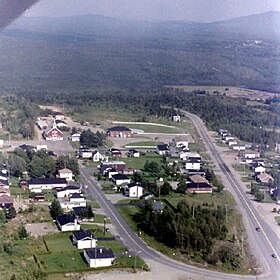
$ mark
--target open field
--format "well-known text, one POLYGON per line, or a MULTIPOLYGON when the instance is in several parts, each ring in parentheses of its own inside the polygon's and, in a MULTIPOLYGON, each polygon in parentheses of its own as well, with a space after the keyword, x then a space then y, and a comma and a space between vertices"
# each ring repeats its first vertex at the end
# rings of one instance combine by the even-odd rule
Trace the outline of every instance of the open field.
POLYGON ((179 133, 181 132, 180 128, 174 127, 159 126, 153 125, 146 123, 148 124, 127 124, 127 126, 131 129, 137 129, 145 131, 143 132, 146 133, 166 133, 173 134, 179 133))
POLYGON ((204 89, 207 93, 214 94, 218 94, 218 93, 227 95, 235 98, 240 97, 248 98, 251 100, 258 100, 263 99, 263 100, 274 97, 275 93, 264 91, 248 89, 248 88, 235 87, 225 86, 191 86, 173 85, 169 85, 165 87, 169 88, 180 89, 186 92, 199 91, 199 90, 203 91, 204 89))
POLYGON ((152 147, 156 148, 157 144, 159 144, 159 142, 155 141, 142 141, 138 142, 130 143, 125 146, 127 148, 134 147, 138 148, 137 147, 139 148, 144 147, 152 147))

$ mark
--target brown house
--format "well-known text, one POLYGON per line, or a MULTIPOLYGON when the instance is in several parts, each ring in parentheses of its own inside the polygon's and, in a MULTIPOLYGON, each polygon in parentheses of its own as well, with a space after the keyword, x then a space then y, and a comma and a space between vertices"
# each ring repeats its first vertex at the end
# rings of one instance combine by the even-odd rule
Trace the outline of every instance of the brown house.
POLYGON ((126 138, 131 137, 132 133, 132 131, 128 128, 124 126, 114 126, 116 127, 109 128, 107 132, 107 134, 109 137, 113 137, 126 138))
POLYGON ((213 189, 212 185, 206 179, 199 175, 194 175, 189 177, 190 182, 186 184, 188 185, 187 186, 186 193, 212 193, 213 189))

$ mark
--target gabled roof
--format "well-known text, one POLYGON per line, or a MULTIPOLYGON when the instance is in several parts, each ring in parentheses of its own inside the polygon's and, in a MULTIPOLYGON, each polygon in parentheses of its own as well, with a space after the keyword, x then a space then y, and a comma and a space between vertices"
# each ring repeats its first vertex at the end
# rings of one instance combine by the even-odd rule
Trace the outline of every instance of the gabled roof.
POLYGON ((75 236, 76 240, 82 240, 86 238, 95 239, 96 239, 90 231, 87 231, 83 229, 81 229, 78 231, 73 232, 73 236, 75 236))
POLYGON ((11 196, 5 195, 1 195, 0 198, 0 205, 3 204, 13 204, 14 201, 13 198, 9 197, 11 196))
POLYGON ((75 221, 75 216, 73 215, 60 215, 62 216, 58 216, 56 219, 58 223, 62 226, 67 224, 70 223, 74 223, 75 221))
POLYGON ((112 175, 112 178, 115 180, 128 180, 129 179, 128 176, 127 176, 123 174, 114 174, 116 175, 112 175))
POLYGON ((75 198, 83 198, 83 196, 79 193, 73 193, 70 197, 70 199, 75 198))
POLYGON ((88 212, 89 207, 87 206, 80 206, 76 207, 72 207, 74 208, 72 209, 75 215, 78 216, 85 212, 88 212))
POLYGON ((58 171, 60 174, 63 173, 73 173, 72 170, 65 168, 63 169, 58 170, 58 171))
POLYGON ((31 178, 31 179, 27 181, 30 186, 30 184, 33 185, 50 184, 66 184, 67 182, 65 178, 31 178))
POLYGON ((128 131, 126 132, 130 132, 132 131, 128 128, 124 126, 114 126, 116 127, 112 127, 108 129, 108 132, 113 131, 121 132, 128 131))
POLYGON ((197 158, 188 158, 187 163, 201 163, 201 160, 197 158))
POLYGON ((65 122, 61 120, 55 120, 55 123, 58 124, 65 124, 67 126, 66 122, 65 122))
POLYGON ((130 183, 126 185, 128 186, 126 187, 130 188, 138 186, 139 187, 144 188, 139 184, 141 183, 130 183))
POLYGON ((61 189, 57 190, 57 192, 61 192, 67 190, 80 190, 80 187, 78 186, 71 185, 67 186, 61 189))
POLYGON ((60 130, 55 126, 52 124, 51 125, 47 127, 44 131, 44 134, 48 134, 50 132, 54 129, 58 130, 61 134, 63 134, 61 130, 60 130))
POLYGON ((195 174, 197 175, 193 175, 188 178, 194 183, 209 183, 208 180, 207 180, 203 177, 199 175, 195 174))
POLYGON ((261 181, 270 181, 268 180, 274 181, 274 178, 270 175, 265 172, 263 173, 262 173, 258 175, 257 174, 257 178, 261 181))
POLYGON ((8 180, 6 180, 0 179, 0 185, 1 185, 4 186, 2 185, 9 186, 8 180))
POLYGON ((192 182, 187 184, 187 188, 194 188, 198 189, 203 188, 212 188, 212 186, 208 183, 203 182, 205 183, 194 183, 192 182))
POLYGON ((168 150, 168 145, 166 144, 158 144, 157 147, 157 149, 161 151, 165 151, 168 150))
POLYGON ((107 249, 104 247, 97 247, 95 248, 84 249, 91 260, 92 259, 110 258, 115 258, 115 257, 111 249, 107 249))

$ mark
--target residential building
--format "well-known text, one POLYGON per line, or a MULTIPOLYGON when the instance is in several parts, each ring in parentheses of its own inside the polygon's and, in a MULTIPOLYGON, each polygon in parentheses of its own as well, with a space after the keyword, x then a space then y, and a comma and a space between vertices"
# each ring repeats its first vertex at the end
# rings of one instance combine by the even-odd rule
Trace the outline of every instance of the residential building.
POLYGON ((117 185, 128 184, 130 183, 130 180, 126 175, 122 174, 116 174, 112 176, 112 182, 117 185))
POLYGON ((0 186, 0 196, 5 195, 10 196, 10 189, 8 188, 6 188, 2 186, 0 186))
POLYGON ((174 115, 173 117, 173 121, 176 122, 180 122, 181 120, 181 116, 179 115, 174 115))
POLYGON ((82 148, 80 149, 79 149, 78 153, 78 157, 84 159, 91 159, 93 154, 93 151, 89 150, 91 149, 82 148))
POLYGON ((241 144, 233 144, 235 145, 231 145, 232 150, 237 151, 245 151, 246 147, 245 145, 241 144))
POLYGON ((33 178, 27 181, 30 192, 42 193, 42 190, 49 190, 58 188, 62 188, 66 187, 67 183, 66 179, 64 178, 33 178))
POLYGON ((78 220, 79 221, 83 222, 86 221, 94 221, 94 214, 91 208, 92 207, 86 206, 79 206, 77 207, 73 207, 72 210, 75 216, 78 220))
POLYGON ((237 145, 239 143, 235 140, 230 140, 229 139, 228 144, 230 147, 234 145, 237 145))
POLYGON ((132 198, 140 198, 143 194, 143 187, 138 183, 129 183, 131 184, 127 184, 124 188, 124 195, 129 197, 132 198))
POLYGON ((58 228, 62 231, 75 231, 80 230, 80 225, 78 222, 78 221, 74 215, 60 215, 62 216, 58 216, 56 220, 58 228))
POLYGON ((8 195, 4 194, 0 196, 0 209, 8 209, 12 206, 13 206, 14 201, 13 198, 8 195))
POLYGON ((75 133, 73 134, 69 137, 69 139, 70 141, 75 142, 79 142, 80 140, 81 134, 79 133, 75 133))
POLYGON ((168 144, 159 144, 158 146, 157 144, 156 152, 160 155, 167 155, 169 152, 168 144))
POLYGON ((109 151, 110 156, 114 158, 122 157, 122 154, 120 150, 115 148, 111 148, 109 151))
POLYGON ((48 127, 48 123, 44 120, 39 119, 36 123, 40 130, 44 130, 48 127))
POLYGON ((261 165, 259 166, 258 166, 254 169, 255 175, 258 175, 264 173, 266 170, 266 168, 261 165))
POLYGON ((57 193, 56 194, 57 198, 64 198, 68 197, 73 194, 76 193, 81 193, 81 191, 80 186, 70 185, 63 188, 59 189, 56 190, 57 193))
POLYGON ((111 266, 115 258, 115 257, 111 249, 107 249, 104 247, 94 247, 96 248, 92 248, 84 249, 84 256, 89 266, 95 268, 100 267, 104 267, 111 266))
POLYGON ((58 170, 58 177, 61 178, 65 178, 67 182, 73 181, 73 177, 74 177, 72 170, 68 169, 69 168, 66 168, 58 170))
POLYGON ((55 122, 56 126, 61 129, 67 129, 68 127, 67 123, 62 120, 60 120, 56 119, 55 122))
POLYGON ((144 194, 139 198, 141 199, 148 200, 154 197, 154 195, 150 193, 146 193, 144 194))
POLYGON ((101 161, 100 168, 100 172, 103 174, 105 174, 108 170, 113 168, 114 169, 119 172, 123 172, 124 168, 125 170, 126 163, 122 161, 101 161))
POLYGON ((124 126, 114 126, 116 127, 109 128, 107 132, 107 135, 110 137, 114 137, 127 138, 132 136, 132 131, 128 128, 124 126))
POLYGON ((69 198, 59 199, 59 201, 61 208, 65 210, 65 211, 69 211, 73 209, 75 207, 85 207, 86 205, 86 199, 79 193, 74 193, 69 196, 69 198))
POLYGON ((265 172, 262 173, 256 176, 256 181, 266 186, 269 185, 269 184, 274 182, 274 178, 270 175, 265 172))
POLYGON ((200 170, 201 168, 201 160, 194 158, 189 159, 191 158, 189 158, 185 164, 185 169, 188 170, 200 170))
POLYGON ((95 248, 97 243, 97 240, 90 231, 87 231, 83 229, 81 229, 78 231, 73 232, 73 236, 72 237, 73 243, 78 249, 95 248))
POLYGON ((132 149, 128 151, 128 156, 130 157, 139 158, 140 156, 140 152, 134 149, 132 149))
POLYGON ((241 157, 247 159, 255 159, 260 157, 260 153, 256 151, 250 150, 244 150, 246 151, 241 151, 240 154, 241 157))
POLYGON ((104 160, 105 157, 98 151, 94 151, 93 153, 92 151, 92 156, 93 162, 99 162, 103 160, 104 160))
POLYGON ((190 180, 187 184, 186 194, 187 193, 212 193, 213 189, 212 185, 203 177, 199 175, 192 175, 194 176, 190 176, 189 179, 190 180))

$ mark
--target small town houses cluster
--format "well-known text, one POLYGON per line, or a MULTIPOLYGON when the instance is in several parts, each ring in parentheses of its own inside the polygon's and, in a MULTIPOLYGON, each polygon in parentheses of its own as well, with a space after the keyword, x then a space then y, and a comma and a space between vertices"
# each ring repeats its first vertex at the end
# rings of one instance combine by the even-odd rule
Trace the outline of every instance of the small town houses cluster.
POLYGON ((258 147, 253 150, 250 144, 242 144, 237 141, 235 137, 231 135, 229 131, 222 129, 221 128, 220 133, 222 142, 228 144, 231 149, 238 152, 236 159, 237 159, 239 163, 244 165, 248 165, 252 171, 251 175, 260 186, 271 195, 271 197, 275 200, 277 204, 280 204, 280 186, 275 186, 273 176, 269 173, 269 169, 264 159, 260 157, 260 152, 258 147))
POLYGON ((0 168, 0 210, 4 209, 7 211, 9 211, 10 207, 12 207, 14 203, 14 199, 11 196, 10 188, 10 184, 8 174, 7 166, 4 163, 0 168))
POLYGON ((56 218, 56 223, 59 230, 63 232, 68 231, 72 231, 73 233, 72 240, 74 245, 79 249, 84 249, 84 257, 90 267, 96 268, 99 267, 104 267, 112 265, 115 257, 111 249, 97 246, 97 239, 91 232, 81 228, 81 222, 93 222, 94 213, 90 217, 84 214, 89 212, 92 209, 87 205, 86 200, 82 193, 80 185, 78 182, 73 181, 74 176, 71 170, 66 168, 64 169, 58 170, 58 178, 32 178, 27 181, 21 181, 20 186, 30 192, 35 194, 34 199, 38 201, 44 201, 44 191, 52 190, 56 192, 56 197, 61 207, 66 214, 61 215, 56 218))

